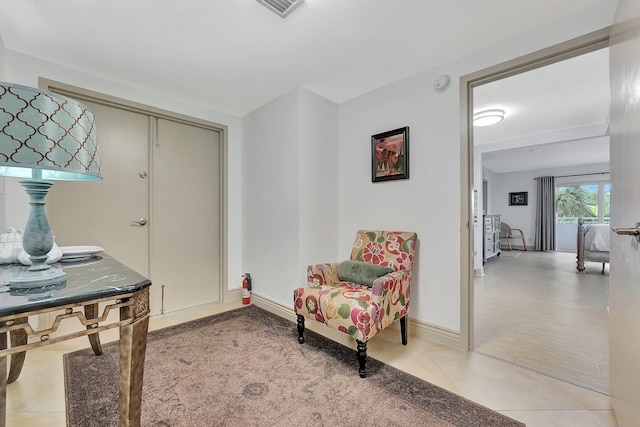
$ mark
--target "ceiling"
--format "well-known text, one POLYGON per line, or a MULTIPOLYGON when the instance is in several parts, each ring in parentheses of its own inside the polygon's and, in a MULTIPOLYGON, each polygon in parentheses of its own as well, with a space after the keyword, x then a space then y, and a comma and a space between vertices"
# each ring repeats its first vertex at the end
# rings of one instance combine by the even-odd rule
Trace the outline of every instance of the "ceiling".
POLYGON ((335 102, 340 103, 387 84, 441 65, 564 16, 603 2, 615 4, 614 0, 540 0, 526 2, 498 0, 306 0, 284 20, 254 0, 113 0, 107 1, 65 0, 3 0, 0 4, 0 34, 6 49, 138 87, 146 88, 223 112, 242 116, 296 87, 303 87, 335 102))
MULTIPOLYGON (((243 116, 294 88, 303 87, 339 104, 382 86, 442 65, 560 18, 600 4, 615 7, 616 0, 539 0, 526 2, 498 0, 306 0, 284 20, 254 0, 117 0, 103 1, 71 0, 1 0, 0 5, 0 35, 5 49, 75 69, 129 86, 162 93, 169 97, 237 116, 243 116)), ((560 75, 552 84, 545 72, 518 76, 478 88, 474 95, 478 107, 503 104, 508 113, 505 121, 495 127, 476 130, 475 141, 487 150, 523 145, 525 141, 546 141, 569 126, 585 127, 603 124, 602 66, 584 62, 558 67, 560 75), (538 83, 527 82, 536 75, 538 83)), ((501 164, 522 163, 523 158, 534 159, 525 153, 501 164)))
POLYGON ((474 127, 474 143, 476 150, 483 152, 483 166, 497 173, 583 165, 609 162, 609 140, 608 135, 609 113, 609 52, 606 48, 478 87, 474 91, 474 112, 494 108, 505 110, 505 119, 496 125, 485 127, 474 127))

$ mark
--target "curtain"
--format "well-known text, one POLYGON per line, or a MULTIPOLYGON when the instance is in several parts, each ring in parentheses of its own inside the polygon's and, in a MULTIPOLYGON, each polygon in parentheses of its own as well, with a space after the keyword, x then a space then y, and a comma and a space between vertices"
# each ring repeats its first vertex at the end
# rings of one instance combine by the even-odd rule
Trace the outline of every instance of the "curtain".
POLYGON ((535 251, 554 251, 556 248, 556 232, 555 221, 556 217, 555 204, 555 179, 553 176, 537 177, 537 184, 536 226, 535 235, 535 251))

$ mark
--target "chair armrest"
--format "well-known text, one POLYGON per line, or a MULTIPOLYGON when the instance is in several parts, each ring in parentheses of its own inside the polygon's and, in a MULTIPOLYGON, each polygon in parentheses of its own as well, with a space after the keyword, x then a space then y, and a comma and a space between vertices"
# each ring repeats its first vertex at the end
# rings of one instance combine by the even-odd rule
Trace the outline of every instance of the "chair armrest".
POLYGON ((337 272, 339 263, 335 262, 333 263, 328 263, 311 265, 307 267, 307 278, 309 286, 318 286, 331 284, 335 283, 339 281, 337 272))
POLYGON ((511 228, 512 231, 516 231, 520 233, 523 238, 524 236, 524 234, 522 230, 517 228, 511 228))
POLYGON ((383 307, 386 312, 394 321, 406 314, 409 302, 411 275, 411 271, 407 270, 398 270, 374 280, 372 289, 373 301, 378 303, 378 307, 383 307))

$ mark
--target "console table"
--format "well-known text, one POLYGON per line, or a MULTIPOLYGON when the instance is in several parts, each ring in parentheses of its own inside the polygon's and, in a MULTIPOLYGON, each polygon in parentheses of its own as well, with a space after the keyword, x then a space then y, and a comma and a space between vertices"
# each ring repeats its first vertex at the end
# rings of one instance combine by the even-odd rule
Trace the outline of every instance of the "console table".
POLYGON ((121 426, 140 426, 143 374, 149 318, 149 293, 150 281, 109 256, 101 255, 82 262, 53 264, 52 268, 63 269, 66 274, 66 283, 27 290, 10 290, 8 284, 11 279, 22 272, 26 267, 19 265, 0 265, 0 427, 4 427, 6 420, 6 385, 19 377, 27 350, 87 335, 95 354, 103 354, 98 333, 118 326, 120 333, 120 359, 119 402, 121 426), (50 313, 57 314, 50 327, 34 329, 29 323, 29 317, 50 313), (71 332, 55 334, 62 322, 75 328, 71 332), (119 320, 108 319, 109 312, 119 309, 119 320), (7 356, 12 358, 7 374, 7 356), (10 347, 7 338, 8 334, 10 338, 10 347))

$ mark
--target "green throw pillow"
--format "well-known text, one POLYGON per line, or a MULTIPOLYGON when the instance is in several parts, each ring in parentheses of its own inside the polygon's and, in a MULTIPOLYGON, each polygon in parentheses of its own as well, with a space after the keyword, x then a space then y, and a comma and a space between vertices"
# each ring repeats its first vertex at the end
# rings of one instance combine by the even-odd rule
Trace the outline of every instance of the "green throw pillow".
POLYGON ((353 282, 370 287, 373 286, 373 281, 376 279, 394 271, 392 268, 359 261, 353 261, 350 260, 339 263, 337 271, 339 280, 353 282))

